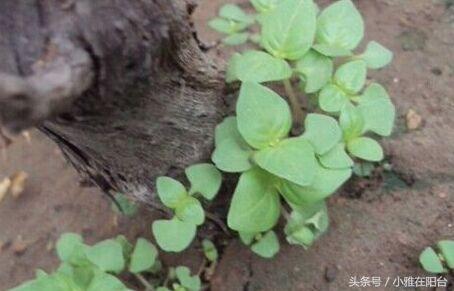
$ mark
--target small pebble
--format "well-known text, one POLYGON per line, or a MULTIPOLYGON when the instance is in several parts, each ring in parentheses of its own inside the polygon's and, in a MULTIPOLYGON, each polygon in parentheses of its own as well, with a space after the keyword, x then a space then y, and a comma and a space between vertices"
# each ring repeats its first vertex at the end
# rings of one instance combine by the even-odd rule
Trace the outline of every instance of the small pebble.
POLYGON ((438 194, 439 198, 442 198, 443 199, 447 197, 447 194, 444 192, 442 192, 438 194))
POLYGON ((421 127, 423 121, 421 116, 412 109, 409 109, 406 116, 406 124, 408 129, 411 130, 415 130, 421 127))
POLYGON ((337 272, 338 272, 336 267, 332 266, 327 266, 325 270, 325 277, 326 281, 330 283, 334 281, 335 280, 337 276, 337 272))
POLYGON ((442 70, 440 68, 436 67, 434 68, 432 68, 431 71, 434 75, 438 76, 442 75, 442 70))
POLYGON ((25 242, 21 236, 18 236, 16 240, 12 243, 12 250, 15 255, 21 255, 26 251, 27 247, 28 247, 26 242, 25 242))

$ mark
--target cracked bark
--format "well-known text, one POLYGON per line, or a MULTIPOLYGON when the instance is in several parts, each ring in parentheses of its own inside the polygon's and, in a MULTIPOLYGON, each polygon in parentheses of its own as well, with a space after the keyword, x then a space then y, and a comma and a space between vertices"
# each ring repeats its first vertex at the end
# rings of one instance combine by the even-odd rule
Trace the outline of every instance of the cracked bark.
POLYGON ((179 0, 67 0, 2 0, 0 4, 0 116, 2 124, 6 129, 16 132, 35 125, 59 145, 66 157, 83 176, 87 177, 105 191, 118 191, 129 194, 150 205, 156 203, 156 197, 153 193, 155 178, 160 175, 179 176, 184 168, 190 164, 208 159, 212 148, 213 129, 225 113, 222 74, 203 53, 198 44, 189 16, 194 7, 194 2, 179 0))

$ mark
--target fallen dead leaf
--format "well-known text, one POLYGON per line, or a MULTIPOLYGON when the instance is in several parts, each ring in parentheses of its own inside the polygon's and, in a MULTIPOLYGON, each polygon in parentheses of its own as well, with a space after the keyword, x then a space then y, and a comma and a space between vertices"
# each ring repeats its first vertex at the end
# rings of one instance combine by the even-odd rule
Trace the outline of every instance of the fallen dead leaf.
POLYGON ((4 178, 0 183, 0 202, 1 202, 8 192, 9 189, 11 184, 11 180, 8 176, 7 178, 4 178))
POLYGON ((11 195, 15 198, 19 197, 22 193, 24 190, 25 186, 25 182, 28 178, 28 174, 23 171, 21 171, 16 173, 11 176, 11 184, 10 189, 11 195))
POLYGON ((22 133, 23 137, 24 137, 28 144, 31 144, 31 136, 29 132, 30 131, 25 131, 23 132, 22 133))
POLYGON ((406 124, 408 129, 410 130, 414 130, 420 128, 422 124, 422 117, 412 109, 409 109, 406 115, 406 124))

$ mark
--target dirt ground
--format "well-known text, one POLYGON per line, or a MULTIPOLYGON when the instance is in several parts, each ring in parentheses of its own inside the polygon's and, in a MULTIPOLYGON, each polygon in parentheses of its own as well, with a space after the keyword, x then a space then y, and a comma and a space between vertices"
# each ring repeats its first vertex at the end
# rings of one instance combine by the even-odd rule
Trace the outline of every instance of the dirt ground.
MULTIPOLYGON (((352 276, 380 277, 384 281, 390 277, 390 285, 396 277, 425 275, 418 263, 418 256, 423 248, 441 239, 454 239, 454 4, 448 0, 357 0, 357 4, 366 21, 366 40, 377 40, 395 52, 394 62, 384 70, 373 72, 370 77, 386 86, 397 108, 398 118, 393 136, 383 141, 388 161, 392 166, 392 172, 377 172, 373 180, 357 179, 349 183, 329 203, 331 226, 328 232, 308 251, 282 243, 280 254, 274 260, 266 260, 256 257, 236 240, 231 241, 223 251, 218 268, 211 282, 211 291, 262 290, 273 291, 302 290, 352 290, 347 286, 352 276), (410 109, 422 117, 422 124, 416 130, 407 130, 405 117, 410 109)), ((111 202, 95 188, 82 188, 76 173, 63 159, 56 147, 40 133, 32 131, 30 143, 23 137, 16 139, 0 160, 0 179, 21 170, 29 174, 25 190, 18 198, 7 196, 0 204, 0 290, 5 290, 33 277, 35 268, 50 270, 56 267, 57 261, 54 251, 54 243, 61 233, 71 231, 82 233, 88 242, 93 242, 122 233, 131 238, 142 236, 150 238, 150 225, 154 215, 143 210, 133 218, 120 217, 111 210, 111 202)), ((206 27, 207 20, 213 17, 225 0, 203 0, 193 17, 201 39, 208 44, 220 37, 206 27)), ((179 263, 187 265, 196 270, 201 262, 202 255, 197 243, 182 255, 163 255, 167 264, 179 263)), ((233 50, 218 48, 209 52, 222 61, 233 50)), ((367 287, 359 290, 423 290, 390 286, 377 288, 367 287)), ((316 1, 325 6, 330 1, 316 1)))

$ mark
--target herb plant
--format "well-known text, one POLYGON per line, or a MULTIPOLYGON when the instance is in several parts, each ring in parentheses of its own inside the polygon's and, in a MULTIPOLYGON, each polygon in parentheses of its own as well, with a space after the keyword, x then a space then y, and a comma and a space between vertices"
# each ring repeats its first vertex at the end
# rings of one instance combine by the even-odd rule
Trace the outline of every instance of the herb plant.
POLYGON ((436 251, 431 247, 427 247, 420 255, 419 260, 424 269, 428 272, 433 273, 447 273, 449 268, 452 271, 454 271, 454 241, 450 240, 442 240, 437 243, 436 247, 437 251, 436 251))
POLYGON ((61 236, 56 245, 57 253, 61 263, 59 268, 53 274, 48 274, 41 270, 36 272, 36 279, 27 282, 9 291, 97 291, 101 290, 118 291, 132 291, 119 279, 118 275, 128 272, 137 278, 143 285, 145 291, 160 290, 197 291, 201 290, 201 282, 199 276, 191 276, 190 271, 187 267, 181 266, 169 269, 167 278, 160 278, 161 264, 158 258, 158 252, 155 246, 144 238, 139 238, 133 247, 124 236, 120 235, 113 239, 108 239, 91 246, 84 244, 81 236, 74 233, 66 233, 61 236), (144 275, 153 276, 152 280, 147 280, 144 275))
POLYGON ((364 24, 361 15, 350 0, 337 1, 321 11, 312 0, 250 0, 257 13, 249 16, 237 6, 229 3, 221 8, 219 17, 210 22, 211 27, 229 37, 233 34, 244 33, 252 27, 252 21, 239 21, 254 18, 258 33, 251 33, 249 39, 259 44, 259 48, 233 54, 229 62, 226 75, 227 83, 240 82, 240 89, 234 116, 227 117, 215 129, 215 148, 211 159, 219 170, 229 173, 241 173, 233 195, 227 219, 228 226, 239 233, 241 240, 256 253, 264 257, 273 257, 279 251, 279 242, 273 230, 282 214, 287 221, 284 231, 288 243, 309 247, 328 227, 329 222, 325 200, 351 177, 353 167, 358 168, 383 159, 383 150, 374 137, 390 135, 394 124, 395 109, 384 87, 374 82, 367 82, 367 69, 380 69, 391 62, 393 53, 375 41, 368 42, 365 52, 358 54, 353 53, 364 37, 364 24), (214 23, 220 23, 222 18, 233 20, 230 31, 214 23), (283 99, 275 90, 281 83, 287 99, 283 99), (305 112, 301 102, 305 96, 305 112), (226 11, 233 12, 228 17, 226 11))
MULTIPOLYGON (((159 198, 172 214, 172 218, 154 221, 152 231, 160 248, 171 253, 184 250, 193 241, 198 226, 204 223, 206 214, 200 199, 211 201, 219 191, 222 180, 220 171, 240 174, 228 211, 227 224, 254 253, 266 258, 274 257, 280 249, 278 236, 274 230, 281 215, 286 219, 284 233, 288 243, 308 248, 327 230, 329 223, 326 200, 355 173, 366 176, 370 174, 373 163, 383 160, 383 151, 375 137, 391 135, 395 117, 395 109, 384 87, 377 83, 367 81, 367 69, 379 69, 390 63, 393 55, 387 48, 374 41, 368 43, 364 52, 358 54, 354 52, 364 36, 364 24, 361 15, 350 0, 339 0, 321 11, 312 0, 250 0, 257 14, 248 14, 237 5, 227 4, 222 7, 217 18, 210 21, 209 26, 225 35, 221 41, 228 45, 236 45, 251 41, 260 46, 241 53, 235 53, 229 61, 226 76, 226 83, 240 82, 240 89, 234 116, 227 117, 215 128, 215 149, 211 157, 214 164, 199 164, 188 167, 185 172, 190 185, 189 190, 180 182, 170 177, 159 177, 156 184, 159 198), (285 98, 276 92, 285 92, 285 98)), ((36 279, 25 283, 11 291, 129 290, 116 276, 127 271, 135 275, 147 290, 188 290, 195 291, 201 289, 200 277, 191 275, 187 267, 170 268, 166 280, 153 284, 141 275, 158 273, 161 265, 157 257, 157 249, 147 240, 139 238, 134 248, 122 235, 88 247, 78 234, 63 234, 57 244, 57 252, 62 264, 52 275, 38 270, 36 279)), ((454 241, 440 241, 437 245, 438 253, 429 247, 420 255, 420 262, 427 271, 440 274, 454 268, 454 241)), ((211 269, 216 265, 218 253, 214 244, 208 240, 203 240, 202 247, 211 269)), ((117 195, 117 200, 124 213, 132 216, 137 209, 123 197, 117 195)))
POLYGON ((198 198, 202 197, 207 200, 212 200, 219 191, 222 181, 221 173, 212 164, 196 164, 187 168, 185 172, 188 179, 191 185, 189 191, 178 181, 169 177, 159 177, 156 182, 158 195, 162 203, 167 207, 172 210, 174 214, 173 218, 153 221, 152 230, 158 245, 164 250, 170 252, 178 252, 184 250, 193 241, 198 226, 204 223, 205 219, 205 212, 198 198))

